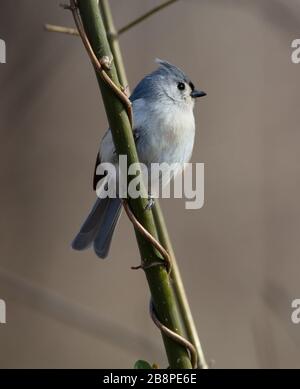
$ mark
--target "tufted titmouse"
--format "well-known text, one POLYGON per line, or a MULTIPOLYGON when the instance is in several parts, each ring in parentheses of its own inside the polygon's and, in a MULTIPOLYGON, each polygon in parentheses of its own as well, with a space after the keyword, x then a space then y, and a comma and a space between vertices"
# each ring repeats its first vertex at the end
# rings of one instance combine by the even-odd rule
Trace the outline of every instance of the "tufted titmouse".
MULTIPOLYGON (((155 71, 143 78, 134 90, 130 98, 133 111, 133 131, 140 162, 144 164, 149 168, 152 163, 162 163, 171 165, 176 163, 183 167, 190 159, 194 143, 195 123, 193 111, 195 98, 205 96, 205 92, 196 90, 193 84, 185 74, 177 67, 165 61, 157 60, 159 67, 155 71)), ((93 243, 94 250, 98 257, 103 258, 107 256, 115 227, 120 216, 122 204, 120 198, 97 198, 95 205, 72 243, 73 250, 82 250, 88 247, 93 243)), ((94 179, 94 190, 100 178, 96 174, 97 167, 100 163, 107 162, 117 165, 117 157, 114 146, 111 132, 109 129, 102 139, 96 163, 94 179)))

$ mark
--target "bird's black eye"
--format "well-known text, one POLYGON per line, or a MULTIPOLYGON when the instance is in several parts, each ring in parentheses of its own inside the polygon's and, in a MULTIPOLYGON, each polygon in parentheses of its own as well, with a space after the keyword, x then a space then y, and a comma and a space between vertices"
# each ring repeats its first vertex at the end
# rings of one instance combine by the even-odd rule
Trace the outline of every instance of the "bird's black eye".
POLYGON ((177 86, 179 90, 184 90, 185 88, 185 84, 183 82, 179 82, 177 86))

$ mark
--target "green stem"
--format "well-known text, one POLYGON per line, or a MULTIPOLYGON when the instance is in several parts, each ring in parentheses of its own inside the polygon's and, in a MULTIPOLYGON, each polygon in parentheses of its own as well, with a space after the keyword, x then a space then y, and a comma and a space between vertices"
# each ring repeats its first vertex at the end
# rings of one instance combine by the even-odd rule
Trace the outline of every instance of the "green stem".
POLYGON ((119 42, 117 38, 117 34, 114 23, 108 0, 100 0, 99 3, 100 8, 103 19, 104 24, 107 32, 107 36, 113 56, 119 80, 123 87, 127 87, 128 83, 123 60, 121 53, 119 42))
MULTIPOLYGON (((172 245, 161 208, 157 199, 153 208, 153 215, 158 234, 159 241, 169 253, 172 259, 172 285, 175 293, 178 306, 180 313, 180 317, 187 336, 190 341, 195 347, 197 351, 198 361, 198 368, 208 368, 204 355, 194 320, 187 297, 182 279, 172 245)), ((121 75, 123 85, 128 85, 121 51, 118 38, 115 34, 115 29, 112 15, 110 7, 109 0, 100 0, 100 7, 105 25, 106 29, 109 33, 108 38, 114 56, 115 64, 119 75, 121 75)), ((155 12, 169 5, 174 1, 162 3, 159 9, 155 8, 155 12)), ((151 14, 147 13, 147 17, 153 14, 153 9, 151 14)))
POLYGON ((155 202, 155 206, 153 208, 153 214, 158 234, 159 240, 165 249, 167 250, 171 257, 172 265, 172 271, 171 273, 172 283, 177 301, 178 306, 185 331, 189 341, 194 345, 197 351, 198 361, 198 367, 201 369, 206 369, 208 368, 198 334, 197 330, 190 307, 187 297, 185 289, 172 245, 165 222, 159 202, 155 202))
MULTIPOLYGON (((154 304, 159 320, 174 332, 184 335, 180 323, 180 319, 176 303, 176 299, 170 283, 169 277, 164 267, 160 266, 148 267, 150 265, 157 262, 161 259, 156 251, 150 242, 137 232, 136 234, 142 261, 148 268, 145 271, 154 304)), ((123 105, 115 94, 104 82, 98 73, 97 78, 99 84, 114 142, 118 155, 127 155, 128 164, 137 163, 138 159, 137 153, 129 120, 123 105)), ((78 0, 79 9, 84 27, 93 49, 96 55, 99 59, 105 56, 112 57, 111 51, 107 37, 107 33, 99 10, 97 0, 78 0)), ((165 347, 170 367, 182 369, 187 368, 191 368, 191 362, 187 350, 182 346, 173 340, 163 335, 165 347)), ((140 222, 149 232, 152 236, 157 237, 157 232, 151 211, 145 211, 145 207, 147 203, 147 195, 143 187, 144 196, 130 201, 130 205, 133 211, 140 222)), ((111 69, 107 73, 116 84, 120 83, 114 62, 111 69)))

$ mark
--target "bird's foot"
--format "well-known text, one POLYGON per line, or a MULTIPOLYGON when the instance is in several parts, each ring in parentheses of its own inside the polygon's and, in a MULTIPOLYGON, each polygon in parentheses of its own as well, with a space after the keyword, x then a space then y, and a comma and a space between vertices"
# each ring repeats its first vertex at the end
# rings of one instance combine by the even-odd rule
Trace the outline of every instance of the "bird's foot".
POLYGON ((153 197, 150 194, 148 197, 148 202, 146 206, 145 205, 145 210, 151 210, 154 205, 155 205, 155 201, 153 197))

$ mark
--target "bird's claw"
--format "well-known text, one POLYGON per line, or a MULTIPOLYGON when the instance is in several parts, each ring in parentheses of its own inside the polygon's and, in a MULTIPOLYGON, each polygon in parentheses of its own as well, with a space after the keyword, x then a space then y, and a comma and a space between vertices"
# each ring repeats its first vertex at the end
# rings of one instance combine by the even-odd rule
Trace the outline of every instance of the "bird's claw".
POLYGON ((148 202, 146 206, 145 205, 145 210, 151 210, 152 208, 155 204, 155 200, 150 196, 148 198, 148 202))

